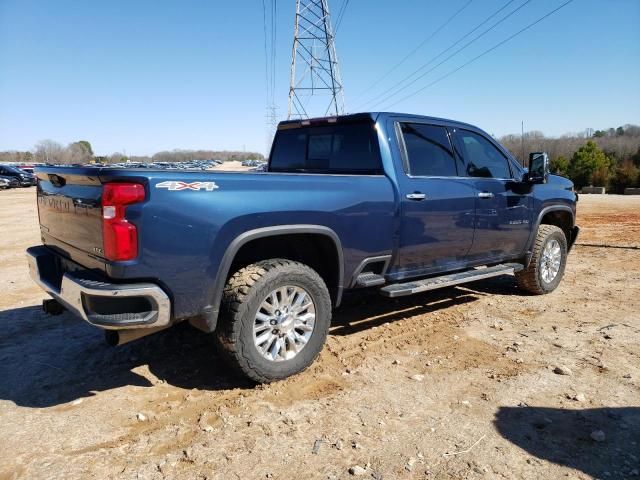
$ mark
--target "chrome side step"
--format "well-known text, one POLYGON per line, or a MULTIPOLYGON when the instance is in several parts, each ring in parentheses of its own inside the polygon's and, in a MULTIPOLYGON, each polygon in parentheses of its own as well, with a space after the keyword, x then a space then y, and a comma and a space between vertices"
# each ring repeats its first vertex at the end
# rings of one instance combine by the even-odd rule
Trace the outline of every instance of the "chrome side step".
POLYGON ((517 263, 508 263, 490 267, 473 269, 467 271, 403 283, 392 284, 381 288, 379 292, 383 295, 391 298, 410 295, 430 290, 447 287, 506 274, 512 274, 523 269, 524 265, 517 263))

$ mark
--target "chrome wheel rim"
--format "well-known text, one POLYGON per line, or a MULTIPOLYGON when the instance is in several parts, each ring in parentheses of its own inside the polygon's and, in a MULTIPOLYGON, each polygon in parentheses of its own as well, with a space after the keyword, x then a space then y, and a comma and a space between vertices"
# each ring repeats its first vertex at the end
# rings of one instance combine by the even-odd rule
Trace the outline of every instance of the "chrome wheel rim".
POLYGON ((552 239, 547 242, 542 253, 541 264, 541 276, 544 282, 549 283, 555 279, 559 272, 562 258, 562 255, 560 243, 556 239, 552 239))
POLYGON ((267 295, 259 307, 256 314, 253 327, 254 344, 260 354, 269 361, 279 361, 290 360, 299 354, 307 344, 313 333, 315 322, 315 305, 309 293, 304 289, 298 286, 287 285, 274 290, 267 295))

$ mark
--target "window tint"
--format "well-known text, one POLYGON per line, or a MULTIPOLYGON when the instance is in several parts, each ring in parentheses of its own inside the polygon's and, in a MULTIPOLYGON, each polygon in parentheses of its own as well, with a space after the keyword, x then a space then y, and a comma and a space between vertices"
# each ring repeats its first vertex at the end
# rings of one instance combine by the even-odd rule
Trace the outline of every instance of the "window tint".
POLYGON ((507 159, 494 145, 481 135, 465 130, 457 130, 456 134, 461 149, 467 165, 467 175, 474 177, 497 178, 511 178, 511 175, 507 159))
POLYGON ((402 131, 409 164, 409 174, 416 176, 457 176, 456 163, 445 127, 420 124, 402 124, 402 131))
POLYGON ((377 139, 373 125, 369 123, 355 123, 324 126, 313 126, 281 130, 277 133, 270 161, 269 170, 283 172, 336 173, 349 174, 381 174, 382 170, 377 139))

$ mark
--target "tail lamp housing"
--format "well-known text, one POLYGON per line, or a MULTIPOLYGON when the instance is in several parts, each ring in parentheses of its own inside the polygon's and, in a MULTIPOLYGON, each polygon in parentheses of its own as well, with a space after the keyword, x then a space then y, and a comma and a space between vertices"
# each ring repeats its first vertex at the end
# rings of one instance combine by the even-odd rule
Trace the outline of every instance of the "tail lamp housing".
POLYGON ((138 236, 136 226, 128 222, 125 216, 126 206, 144 201, 146 196, 144 186, 136 183, 108 183, 103 186, 102 199, 102 210, 103 242, 104 255, 108 260, 117 261, 125 261, 135 259, 138 254, 138 236))

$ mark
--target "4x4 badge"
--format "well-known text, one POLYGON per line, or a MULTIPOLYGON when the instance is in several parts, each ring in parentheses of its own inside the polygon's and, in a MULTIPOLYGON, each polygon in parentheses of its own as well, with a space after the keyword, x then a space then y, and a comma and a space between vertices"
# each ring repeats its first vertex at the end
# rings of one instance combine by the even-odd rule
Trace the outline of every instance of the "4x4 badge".
POLYGON ((207 191, 212 191, 219 188, 215 182, 193 182, 189 183, 181 181, 165 181, 160 183, 156 184, 156 188, 165 188, 170 191, 193 190, 198 191, 204 189, 207 191))

